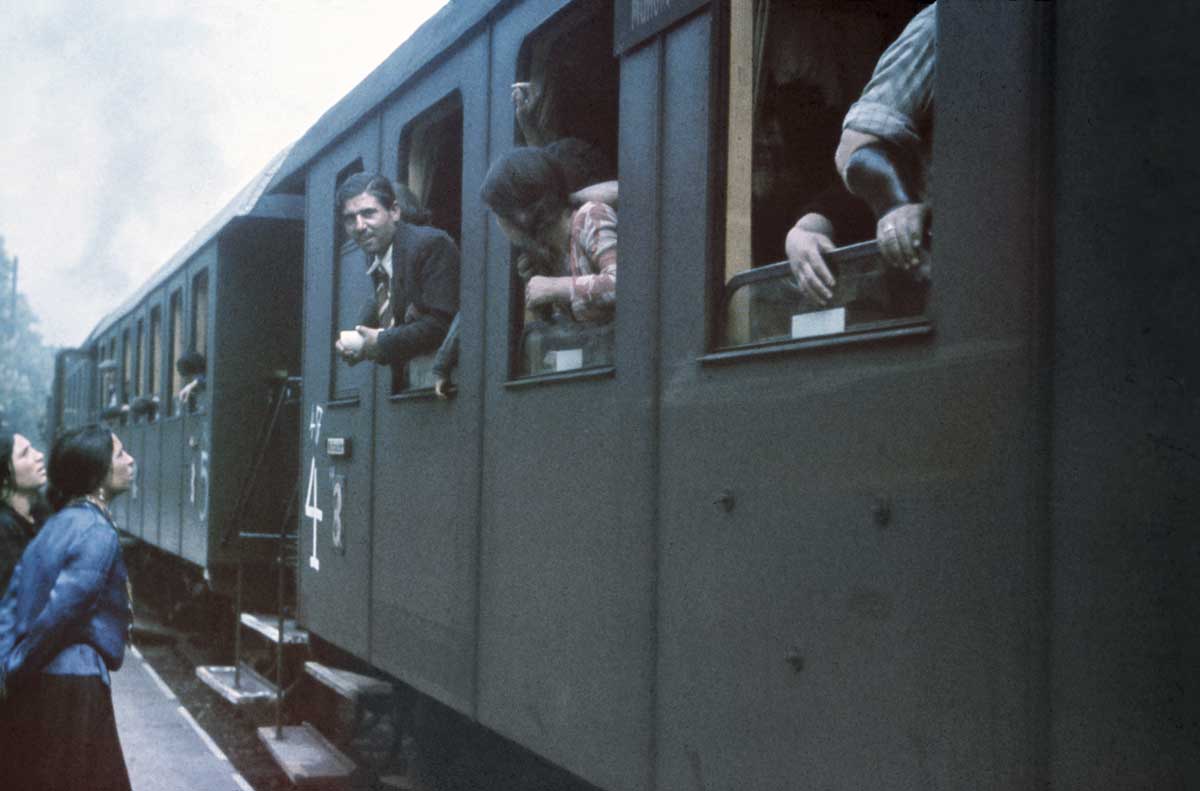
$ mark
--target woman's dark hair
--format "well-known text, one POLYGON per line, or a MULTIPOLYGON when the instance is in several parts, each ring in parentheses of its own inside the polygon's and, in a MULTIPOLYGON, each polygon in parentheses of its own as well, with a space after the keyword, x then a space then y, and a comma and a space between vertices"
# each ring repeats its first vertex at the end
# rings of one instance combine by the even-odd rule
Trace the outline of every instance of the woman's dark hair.
POLYGON ((340 218, 341 213, 347 202, 361 194, 369 194, 377 199, 384 209, 392 209, 396 204, 396 193, 390 180, 382 175, 376 174, 356 173, 347 178, 338 188, 335 199, 336 211, 340 218))
POLYGON ((107 477, 111 468, 113 449, 113 436, 110 430, 96 424, 66 431, 55 441, 50 453, 48 469, 48 500, 56 512, 72 500, 97 491, 107 477))
POLYGON ((10 489, 14 481, 15 473, 12 462, 15 439, 15 433, 3 430, 0 434, 0 500, 6 501, 10 493, 10 489))
POLYGON ((568 208, 568 195, 565 176, 558 161, 541 148, 518 147, 505 154, 490 167, 480 191, 481 199, 497 214, 536 237, 548 226, 558 220, 564 209, 568 208))

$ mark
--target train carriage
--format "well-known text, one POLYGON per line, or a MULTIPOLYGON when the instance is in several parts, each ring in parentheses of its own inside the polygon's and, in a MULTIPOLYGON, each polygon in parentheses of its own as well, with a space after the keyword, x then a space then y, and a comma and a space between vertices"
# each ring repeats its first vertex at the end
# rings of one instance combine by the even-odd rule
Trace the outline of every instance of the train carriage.
MULTIPOLYGON (((924 3, 455 0, 300 137, 246 206, 282 201, 287 218, 223 220, 213 263, 195 251, 89 338, 100 394, 129 326, 173 320, 171 291, 207 268, 212 317, 235 324, 211 337, 211 457, 232 460, 213 490, 232 503, 252 400, 235 401, 250 373, 281 366, 303 373, 303 398, 279 475, 297 475, 297 618, 324 644, 601 789, 988 788, 1183 788, 1196 773, 1196 537, 1195 413, 1197 282, 1183 194, 1196 157, 1179 131, 1196 113, 1168 95, 1197 65, 1180 4, 1155 12, 1119 4, 939 3, 929 195, 935 214, 929 280, 896 284, 868 236, 833 256, 841 282, 833 307, 813 308, 791 284, 782 238, 806 202, 833 183, 837 125, 883 51, 924 3), (620 183, 618 311, 610 324, 585 330, 549 330, 525 310, 512 248, 478 195, 489 165, 525 139, 513 116, 512 87, 529 82, 557 91, 560 133, 582 137, 611 159, 620 183), (346 366, 331 347, 371 293, 362 255, 340 229, 333 203, 338 184, 355 172, 381 172, 409 186, 461 248, 461 356, 451 400, 435 398, 425 357, 395 375, 374 365, 346 366), (247 250, 275 250, 280 291, 269 304, 247 250), (224 431, 240 440, 218 448, 218 408, 233 403, 224 431)), ((188 550, 188 516, 161 515, 180 500, 190 423, 125 426, 140 460, 175 454, 129 503, 130 530, 201 565, 220 545, 210 527, 207 558, 188 550)))
POLYGON ((80 348, 59 354, 54 415, 57 430, 100 419, 107 420, 137 461, 137 476, 129 497, 114 502, 114 515, 124 530, 209 577, 218 590, 231 594, 238 547, 230 537, 240 530, 279 530, 294 483, 298 415, 270 436, 271 462, 262 472, 248 506, 236 509, 254 465, 256 442, 271 415, 270 378, 299 368, 299 334, 296 320, 302 256, 298 198, 284 194, 263 194, 283 157, 283 153, 198 233, 141 288, 95 327, 80 348), (183 400, 178 394, 198 377, 183 400))

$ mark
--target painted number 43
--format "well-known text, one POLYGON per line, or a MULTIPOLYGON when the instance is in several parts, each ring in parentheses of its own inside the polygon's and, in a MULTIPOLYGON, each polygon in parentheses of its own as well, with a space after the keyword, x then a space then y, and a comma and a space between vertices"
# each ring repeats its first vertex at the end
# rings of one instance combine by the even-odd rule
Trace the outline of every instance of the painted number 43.
POLYGON ((316 462, 314 456, 311 462, 305 501, 305 516, 312 519, 312 550, 308 561, 311 568, 319 572, 320 562, 317 553, 318 529, 320 523, 323 519, 323 513, 318 504, 316 462))

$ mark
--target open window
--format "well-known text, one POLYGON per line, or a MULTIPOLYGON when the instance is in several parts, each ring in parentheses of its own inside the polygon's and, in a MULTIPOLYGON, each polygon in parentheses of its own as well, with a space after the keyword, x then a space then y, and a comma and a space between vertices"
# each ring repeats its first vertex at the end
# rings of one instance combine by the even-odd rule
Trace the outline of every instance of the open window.
MULTIPOLYGON (((367 388, 370 366, 363 364, 352 367, 347 365, 334 349, 333 341, 339 332, 353 329, 361 320, 365 303, 371 300, 371 287, 369 279, 364 274, 362 252, 344 228, 339 207, 334 206, 332 218, 334 232, 332 314, 332 324, 328 349, 330 360, 329 400, 334 402, 355 399, 361 390, 367 388)), ((365 170, 361 159, 355 159, 337 174, 334 189, 334 194, 348 178, 365 170)))
POLYGON ((208 280, 208 269, 196 273, 192 280, 189 337, 189 350, 177 364, 181 369, 183 382, 180 399, 186 407, 188 412, 195 412, 201 404, 201 395, 206 388, 207 368, 208 280))
POLYGON ((192 294, 191 329, 190 333, 192 350, 207 359, 207 326, 209 298, 208 293, 208 270, 200 271, 193 279, 192 294))
POLYGON ((134 374, 132 363, 132 348, 130 338, 130 331, 127 326, 122 332, 121 339, 121 384, 118 401, 122 407, 121 422, 123 423, 127 420, 128 412, 128 404, 132 396, 132 379, 134 374))
POLYGON ((147 383, 141 406, 137 411, 145 415, 149 423, 157 419, 157 410, 161 392, 161 362, 162 312, 160 306, 156 306, 151 309, 150 316, 149 333, 147 345, 147 383))
POLYGON ((119 364, 116 353, 116 337, 109 339, 102 340, 99 345, 99 361, 97 367, 99 374, 99 412, 103 420, 111 420, 115 418, 120 405, 118 386, 120 373, 119 364))
POLYGON ((132 370, 130 375, 132 386, 130 397, 131 401, 142 394, 142 368, 144 337, 144 321, 139 318, 136 323, 136 331, 134 343, 132 370))
POLYGON ((171 294, 169 301, 169 316, 168 363, 169 398, 167 408, 167 416, 174 416, 179 412, 177 395, 182 387, 182 377, 177 364, 183 352, 183 325, 182 294, 179 289, 171 294))
MULTIPOLYGON (((417 202, 416 212, 401 219, 414 224, 428 224, 443 230, 453 238, 456 244, 461 244, 462 202, 463 116, 461 96, 456 91, 404 126, 399 139, 397 184, 408 188, 417 202)), ((426 390, 434 386, 433 366, 435 355, 430 353, 414 357, 407 362, 402 373, 393 377, 393 392, 426 390)))
POLYGON ((725 348, 785 342, 843 340, 853 336, 867 337, 924 325, 929 292, 928 268, 910 274, 885 266, 874 241, 876 220, 867 204, 847 192, 833 163, 844 117, 869 80, 881 54, 926 3, 912 1, 884 4, 847 3, 836 0, 754 0, 727 6, 725 60, 721 65, 727 127, 724 139, 725 201, 717 224, 724 229, 724 287, 718 299, 716 345, 725 348), (805 298, 786 259, 785 239, 798 219, 816 214, 828 220, 832 242, 840 251, 825 257, 836 282, 831 301, 818 305, 805 298))
POLYGON ((510 376, 515 379, 560 374, 586 369, 608 369, 613 365, 616 294, 617 210, 615 197, 586 203, 576 195, 581 188, 617 179, 618 137, 619 60, 613 54, 613 2, 578 2, 528 35, 519 52, 514 89, 514 136, 518 145, 541 146, 556 160, 572 198, 563 209, 571 219, 568 239, 555 241, 547 223, 541 230, 523 227, 511 216, 501 225, 511 242, 510 376), (550 299, 537 291, 551 281, 555 283, 550 299), (527 294, 540 304, 528 304, 527 294))

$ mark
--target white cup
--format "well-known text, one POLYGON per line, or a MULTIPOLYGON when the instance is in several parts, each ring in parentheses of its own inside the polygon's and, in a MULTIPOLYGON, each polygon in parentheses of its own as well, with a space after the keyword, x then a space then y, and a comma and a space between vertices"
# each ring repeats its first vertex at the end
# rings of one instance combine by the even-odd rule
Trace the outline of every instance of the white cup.
POLYGON ((356 330, 346 330, 340 332, 339 338, 343 348, 353 353, 359 353, 363 347, 364 337, 356 330))

